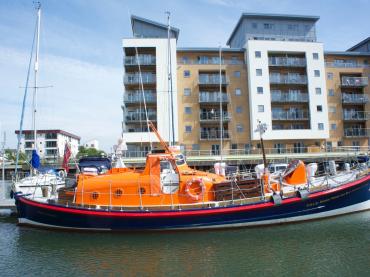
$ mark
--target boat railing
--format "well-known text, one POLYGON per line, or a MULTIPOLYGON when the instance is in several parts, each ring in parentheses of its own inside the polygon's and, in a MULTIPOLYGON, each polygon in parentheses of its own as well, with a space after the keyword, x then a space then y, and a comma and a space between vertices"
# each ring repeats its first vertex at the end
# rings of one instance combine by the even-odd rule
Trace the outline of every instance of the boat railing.
MULTIPOLYGON (((214 200, 210 201, 206 200, 203 193, 202 200, 195 203, 184 203, 180 204, 176 203, 160 204, 143 204, 142 198, 144 193, 128 193, 123 189, 114 188, 110 185, 108 192, 101 192, 97 193, 96 190, 87 191, 82 188, 79 192, 76 188, 65 189, 73 194, 73 198, 69 197, 64 198, 60 195, 55 203, 61 205, 71 207, 75 207, 100 210, 105 211, 143 211, 166 210, 164 209, 174 210, 199 209, 217 207, 223 207, 270 202, 272 193, 264 193, 263 188, 262 181, 258 180, 249 187, 245 188, 241 187, 239 183, 235 179, 225 183, 224 187, 220 189, 211 189, 206 194, 213 194, 215 199, 218 192, 228 196, 228 199, 214 200), (109 204, 107 201, 104 205, 93 204, 85 199, 104 197, 109 200, 109 204), (116 204, 118 198, 124 199, 125 197, 137 199, 137 204, 116 204), (76 205, 76 199, 80 199, 80 203, 76 205)), ((319 181, 313 186, 308 182, 306 187, 309 192, 315 192, 322 191, 345 184, 351 181, 361 178, 368 173, 368 168, 358 166, 349 171, 335 175, 331 175, 328 173, 316 174, 314 179, 319 181)), ((289 186, 293 190, 283 194, 283 199, 294 197, 298 197, 297 191, 301 188, 289 186)), ((156 195, 158 203, 164 203, 168 198, 168 194, 156 195)), ((188 196, 186 193, 176 192, 176 194, 179 198, 188 196)), ((194 193, 201 193, 201 187, 198 191, 194 190, 194 193)), ((175 183, 172 187, 177 188, 179 184, 175 183)), ((138 183, 138 191, 143 191, 138 183)), ((279 179, 279 174, 274 176, 279 179)))

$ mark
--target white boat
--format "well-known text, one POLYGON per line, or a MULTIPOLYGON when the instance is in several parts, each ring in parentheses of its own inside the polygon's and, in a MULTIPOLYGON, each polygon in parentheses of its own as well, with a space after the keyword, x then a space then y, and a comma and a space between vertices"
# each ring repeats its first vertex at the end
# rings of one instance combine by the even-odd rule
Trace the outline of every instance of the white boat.
MULTIPOLYGON (((37 145, 36 112, 36 104, 38 84, 37 85, 39 64, 39 49, 40 31, 41 9, 41 5, 38 3, 36 7, 37 13, 36 31, 35 34, 36 50, 34 64, 34 74, 33 99, 32 103, 33 119, 32 117, 34 142, 31 164, 30 176, 19 180, 17 172, 17 165, 16 168, 15 180, 13 183, 11 193, 11 198, 15 194, 24 195, 28 195, 33 198, 48 197, 52 197, 52 195, 56 195, 58 189, 65 186, 64 174, 59 174, 65 171, 61 171, 57 174, 51 171, 44 173, 38 171, 40 164, 39 157, 37 153, 37 145)), ((20 138, 22 133, 25 102, 27 94, 29 75, 28 73, 25 89, 25 93, 23 102, 22 115, 20 125, 20 130, 18 140, 18 145, 16 163, 18 165, 20 138)), ((30 70, 32 55, 31 53, 29 68, 30 70)))

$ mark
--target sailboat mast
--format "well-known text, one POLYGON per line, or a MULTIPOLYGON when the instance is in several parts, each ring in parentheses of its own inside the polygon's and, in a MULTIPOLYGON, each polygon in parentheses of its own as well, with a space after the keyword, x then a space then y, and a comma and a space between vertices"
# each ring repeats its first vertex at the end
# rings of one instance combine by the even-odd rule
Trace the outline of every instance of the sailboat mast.
POLYGON ((223 158, 223 153, 222 155, 223 145, 223 117, 222 98, 222 59, 221 61, 222 56, 221 49, 221 44, 219 47, 219 96, 220 114, 220 161, 222 164, 223 158))
POLYGON ((167 32, 168 38, 167 36, 168 42, 168 87, 170 102, 170 119, 169 140, 169 144, 170 146, 175 144, 175 140, 174 119, 173 98, 173 92, 172 75, 172 71, 171 50, 171 44, 170 40, 171 36, 170 17, 170 12, 166 11, 167 17, 167 22, 168 28, 167 32))
POLYGON ((34 148, 37 152, 37 130, 36 121, 37 101, 38 77, 39 61, 39 52, 40 32, 41 11, 41 4, 37 2, 36 10, 37 8, 37 23, 36 44, 36 50, 34 68, 34 89, 33 93, 32 110, 32 120, 34 139, 34 148))

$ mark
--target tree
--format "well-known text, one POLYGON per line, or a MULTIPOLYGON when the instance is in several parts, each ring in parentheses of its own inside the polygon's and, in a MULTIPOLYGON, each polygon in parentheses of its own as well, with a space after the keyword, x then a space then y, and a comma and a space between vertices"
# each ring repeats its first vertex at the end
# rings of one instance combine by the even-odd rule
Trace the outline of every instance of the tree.
MULTIPOLYGON (((15 162, 16 160, 16 151, 9 149, 5 149, 5 158, 10 161, 15 162)), ((19 155, 19 162, 21 163, 25 161, 27 161, 28 157, 27 156, 24 152, 20 152, 19 155)))
POLYGON ((96 148, 87 148, 83 146, 79 146, 79 151, 77 155, 77 158, 79 158, 87 156, 106 156, 106 153, 104 151, 95 149, 96 148))

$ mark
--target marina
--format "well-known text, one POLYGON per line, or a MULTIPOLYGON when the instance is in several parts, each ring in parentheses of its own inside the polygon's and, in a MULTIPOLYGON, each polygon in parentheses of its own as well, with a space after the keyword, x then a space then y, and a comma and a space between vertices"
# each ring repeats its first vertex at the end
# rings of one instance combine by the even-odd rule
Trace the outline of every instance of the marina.
MULTIPOLYGON (((185 27, 177 12, 166 10, 159 21, 129 13, 122 30, 110 28, 111 37, 107 39, 103 21, 108 19, 95 11, 91 30, 65 12, 69 7, 51 1, 46 4, 33 1, 33 15, 20 4, 3 4, 13 13, 16 6, 24 11, 23 23, 28 26, 21 39, 11 41, 0 64, 19 51, 14 63, 8 61, 10 76, 21 76, 11 68, 20 68, 27 73, 16 99, 10 91, 0 102, 5 107, 0 122, 0 265, 3 276, 103 276, 107 275, 142 276, 368 276, 370 261, 370 131, 370 36, 344 51, 327 51, 317 32, 318 15, 243 12, 224 43, 212 41, 217 32, 211 32, 212 47, 183 47, 187 34, 175 26, 185 27), (121 38, 117 45, 123 62, 117 72, 117 55, 110 40, 121 38), (55 31, 63 20, 75 22, 77 28, 55 31), (109 75, 120 76, 119 82, 107 87, 109 75), (101 33, 88 45, 83 41, 90 33, 101 33), (68 34, 72 30, 82 35, 71 40, 68 34), (55 38, 63 37, 68 43, 61 47, 55 38), (83 54, 79 42, 91 50, 83 54), (120 89, 119 98, 114 96, 115 87, 120 89), (29 46, 20 45, 20 41, 29 41, 29 46), (70 79, 75 81, 76 87, 68 85, 70 79), (11 118, 6 109, 12 106, 11 118), (60 80, 54 76, 66 73, 60 80), (15 105, 21 112, 15 116, 15 105), (18 48, 10 50, 13 43, 18 48), (10 129, 13 136, 6 136, 10 129)), ((225 6, 220 16, 236 3, 207 1, 207 5, 199 0, 198 6, 225 6)), ((227 31, 214 24, 222 34, 227 31)), ((15 87, 12 79, 7 89, 15 87)), ((107 5, 113 18, 115 12, 107 5)))

